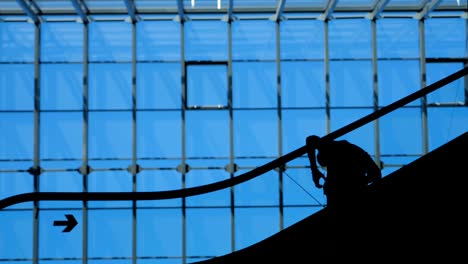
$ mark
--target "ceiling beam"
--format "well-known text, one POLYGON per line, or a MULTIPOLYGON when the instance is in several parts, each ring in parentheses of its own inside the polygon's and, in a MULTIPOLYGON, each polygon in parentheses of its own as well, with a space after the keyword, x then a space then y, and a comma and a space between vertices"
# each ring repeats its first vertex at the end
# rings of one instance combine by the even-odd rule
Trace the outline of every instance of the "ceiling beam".
POLYGON ((281 18, 284 8, 286 1, 287 0, 279 0, 277 5, 275 14, 269 19, 273 21, 277 21, 281 20, 281 18))
POLYGON ((81 22, 86 24, 90 21, 89 20, 86 14, 87 14, 87 9, 83 2, 80 0, 71 0, 73 7, 74 7, 77 14, 81 20, 81 22))
POLYGON ((428 17, 430 13, 431 12, 439 6, 442 1, 440 0, 433 0, 427 3, 426 4, 421 12, 417 13, 414 18, 419 19, 417 20, 423 19, 428 17))
POLYGON ((138 19, 136 13, 136 8, 134 2, 134 0, 124 0, 124 2, 126 6, 127 10, 132 22, 134 22, 138 21, 138 19))
POLYGON ((39 24, 40 22, 40 20, 38 14, 32 10, 31 5, 27 3, 23 0, 16 0, 17 2, 23 10, 35 24, 39 24))
POLYGON ((380 17, 380 14, 385 8, 390 1, 391 0, 379 0, 377 4, 375 6, 372 12, 369 13, 366 17, 367 19, 372 20, 373 20, 380 17))
POLYGON ((329 2, 328 0, 328 4, 323 14, 322 14, 317 18, 320 20, 325 21, 331 18, 331 17, 336 6, 337 6, 338 0, 330 0, 329 2))

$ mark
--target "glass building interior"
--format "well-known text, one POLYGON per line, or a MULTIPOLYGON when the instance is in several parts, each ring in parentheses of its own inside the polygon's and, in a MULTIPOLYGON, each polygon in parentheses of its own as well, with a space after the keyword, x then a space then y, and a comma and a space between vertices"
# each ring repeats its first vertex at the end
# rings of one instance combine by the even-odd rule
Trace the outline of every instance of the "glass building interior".
MULTIPOLYGON (((238 176, 303 146, 308 135, 324 136, 466 67, 468 62, 468 0, 81 0, 1 0, 0 5, 0 200, 24 193, 53 192, 152 192, 183 189, 217 182, 238 176)), ((272 170, 250 181, 214 192, 187 197, 156 200, 81 201, 77 200, 33 201, 19 203, 0 209, 0 264, 55 264, 191 263, 227 254, 254 244, 296 223, 327 206, 323 191, 314 187, 307 157, 303 156, 287 163, 282 169, 272 170), (55 225, 56 221, 66 220, 65 215, 73 215, 79 223, 69 232, 63 232, 64 227, 55 225)), ((468 78, 464 76, 443 87, 341 137, 365 149, 380 166, 384 177, 468 130, 468 78)))

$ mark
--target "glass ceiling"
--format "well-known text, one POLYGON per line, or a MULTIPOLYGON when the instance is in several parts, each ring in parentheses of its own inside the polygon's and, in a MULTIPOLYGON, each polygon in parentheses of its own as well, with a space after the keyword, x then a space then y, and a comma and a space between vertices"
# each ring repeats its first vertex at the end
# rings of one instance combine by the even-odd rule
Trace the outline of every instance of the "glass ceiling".
POLYGON ((127 14, 135 18, 140 15, 149 14, 163 14, 188 15, 196 13, 223 14, 235 15, 245 13, 273 13, 277 16, 301 13, 313 13, 331 18, 342 14, 351 12, 364 15, 371 13, 373 17, 398 12, 422 13, 430 16, 432 11, 457 11, 466 17, 467 7, 467 0, 1 0, 0 5, 0 16, 19 15, 27 15, 32 18, 48 15, 66 15, 89 16, 104 14, 127 14))

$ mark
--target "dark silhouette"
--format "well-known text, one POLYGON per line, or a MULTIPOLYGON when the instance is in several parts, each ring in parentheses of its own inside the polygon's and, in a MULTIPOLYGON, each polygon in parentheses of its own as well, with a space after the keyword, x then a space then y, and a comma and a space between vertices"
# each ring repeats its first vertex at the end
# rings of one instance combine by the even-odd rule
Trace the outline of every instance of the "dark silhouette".
POLYGON ((306 138, 307 153, 309 158, 313 182, 317 188, 323 188, 325 194, 327 198, 327 206, 336 206, 350 204, 362 194, 368 185, 382 178, 380 169, 368 153, 360 147, 345 140, 329 141, 324 141, 315 134, 306 138), (326 176, 319 170, 316 161, 317 160, 319 165, 326 168, 327 172, 326 176), (314 150, 318 150, 317 157, 314 150), (322 183, 320 179, 324 179, 322 183))

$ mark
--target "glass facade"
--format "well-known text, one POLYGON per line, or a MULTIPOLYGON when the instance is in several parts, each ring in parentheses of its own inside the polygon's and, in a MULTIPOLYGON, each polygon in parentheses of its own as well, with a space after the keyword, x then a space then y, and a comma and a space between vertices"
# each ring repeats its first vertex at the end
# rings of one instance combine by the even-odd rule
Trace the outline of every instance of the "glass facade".
MULTIPOLYGON (((427 16, 417 19, 426 1, 353 1, 332 7, 325 1, 285 1, 284 10, 274 1, 219 1, 221 13, 207 12, 218 7, 215 1, 86 1, 65 1, 55 7, 53 1, 17 1, 27 6, 21 8, 12 0, 0 4, 0 199, 31 192, 144 192, 174 190, 204 185, 235 177, 303 146, 308 135, 326 135, 447 76, 468 66, 467 1, 443 1, 427 16), (391 11, 379 10, 379 2, 386 2, 391 11), (60 14, 40 16, 36 9, 60 14), (85 7, 90 8, 87 16, 79 16, 85 7), (136 14, 126 5, 133 2, 136 14), (27 9, 33 14, 20 14, 27 9)), ((252 245, 296 223, 327 205, 322 191, 313 186, 306 156, 288 162, 285 171, 273 170, 237 186, 191 197, 148 201, 44 201, 19 203, 0 210, 0 263, 70 263, 189 263, 223 255, 252 245), (52 222, 64 219, 65 214, 73 214, 79 223, 71 232, 65 233, 52 222)), ((364 148, 381 166, 385 176, 468 130, 468 80, 466 76, 342 137, 364 148)))

